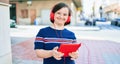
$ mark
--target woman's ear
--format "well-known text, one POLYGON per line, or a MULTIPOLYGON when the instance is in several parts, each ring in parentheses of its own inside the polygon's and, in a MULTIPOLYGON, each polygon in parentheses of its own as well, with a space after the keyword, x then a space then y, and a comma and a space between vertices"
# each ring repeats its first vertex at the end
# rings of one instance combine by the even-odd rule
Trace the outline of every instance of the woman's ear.
POLYGON ((69 15, 66 22, 66 24, 70 23, 70 21, 71 19, 69 15))
POLYGON ((53 23, 54 19, 54 13, 52 11, 50 14, 50 19, 53 23))

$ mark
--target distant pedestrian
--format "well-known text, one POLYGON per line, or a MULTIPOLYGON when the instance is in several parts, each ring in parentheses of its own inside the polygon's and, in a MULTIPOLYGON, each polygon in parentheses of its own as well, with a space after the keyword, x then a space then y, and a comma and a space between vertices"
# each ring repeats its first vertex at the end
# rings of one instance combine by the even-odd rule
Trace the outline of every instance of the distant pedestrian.
POLYGON ((101 5, 99 9, 100 17, 101 19, 103 14, 103 9, 101 5))

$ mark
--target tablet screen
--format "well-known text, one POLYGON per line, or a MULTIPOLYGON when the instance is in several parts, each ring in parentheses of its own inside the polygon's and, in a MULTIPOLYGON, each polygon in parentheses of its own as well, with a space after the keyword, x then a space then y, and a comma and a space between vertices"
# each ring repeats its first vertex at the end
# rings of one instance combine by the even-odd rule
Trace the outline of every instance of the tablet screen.
POLYGON ((69 53, 74 52, 76 52, 81 45, 80 43, 78 44, 79 43, 75 43, 71 44, 61 44, 58 50, 60 52, 64 53, 64 57, 67 57, 69 53))

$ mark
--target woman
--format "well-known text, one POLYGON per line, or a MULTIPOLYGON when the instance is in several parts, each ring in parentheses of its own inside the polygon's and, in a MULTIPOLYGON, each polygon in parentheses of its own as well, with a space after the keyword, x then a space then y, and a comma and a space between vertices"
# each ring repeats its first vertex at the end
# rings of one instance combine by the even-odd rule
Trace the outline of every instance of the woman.
POLYGON ((35 41, 35 49, 37 56, 44 59, 43 62, 43 64, 75 64, 74 59, 76 59, 78 56, 78 52, 74 52, 68 54, 70 55, 68 57, 64 57, 64 53, 62 53, 57 51, 61 43, 66 43, 66 44, 70 43, 74 43, 76 42, 76 38, 73 32, 70 31, 63 26, 70 24, 70 20, 71 12, 70 8, 64 3, 59 3, 55 5, 52 10, 50 14, 50 19, 52 23, 52 25, 41 29, 40 30, 37 35, 35 41))

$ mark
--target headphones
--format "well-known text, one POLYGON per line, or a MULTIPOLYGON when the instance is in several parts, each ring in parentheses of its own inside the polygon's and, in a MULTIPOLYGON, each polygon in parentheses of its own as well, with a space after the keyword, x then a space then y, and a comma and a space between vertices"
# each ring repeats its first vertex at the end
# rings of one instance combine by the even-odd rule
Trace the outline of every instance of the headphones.
MULTIPOLYGON (((50 19, 53 24, 54 22, 54 14, 51 10, 50 17, 50 19)), ((70 24, 70 19, 71 21, 70 15, 69 15, 66 22, 65 21, 65 25, 70 24)))

